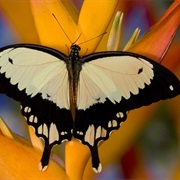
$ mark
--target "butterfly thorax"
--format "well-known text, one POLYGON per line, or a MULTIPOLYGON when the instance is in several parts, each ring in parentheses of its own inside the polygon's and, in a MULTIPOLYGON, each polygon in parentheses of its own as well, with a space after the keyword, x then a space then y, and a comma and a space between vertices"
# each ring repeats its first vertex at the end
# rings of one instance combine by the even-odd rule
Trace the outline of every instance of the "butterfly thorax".
POLYGON ((69 78, 69 82, 70 98, 70 105, 73 119, 75 119, 75 113, 77 97, 78 86, 79 74, 82 68, 81 67, 80 58, 79 54, 80 48, 79 46, 74 44, 74 45, 71 46, 71 51, 68 57, 67 62, 67 66, 69 78))

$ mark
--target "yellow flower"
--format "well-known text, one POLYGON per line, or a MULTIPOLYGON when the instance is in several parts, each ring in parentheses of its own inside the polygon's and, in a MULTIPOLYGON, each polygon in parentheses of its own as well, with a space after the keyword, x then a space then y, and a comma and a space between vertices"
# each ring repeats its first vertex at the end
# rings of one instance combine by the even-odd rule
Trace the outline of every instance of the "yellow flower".
POLYGON ((50 178, 55 179, 59 179, 60 177, 63 179, 68 179, 66 174, 65 174, 64 170, 58 163, 57 158, 56 158, 52 156, 51 160, 50 161, 50 166, 47 170, 46 173, 43 173, 38 170, 38 166, 37 161, 38 163, 40 156, 41 158, 42 151, 41 151, 34 147, 28 142, 25 140, 14 134, 8 129, 6 125, 2 120, 0 117, 0 140, 1 144, 0 153, 0 179, 36 179, 36 178, 41 179, 48 179, 50 178))
MULTIPOLYGON (((79 13, 79 14, 70 1, 50 0, 36 1, 38 0, 33 0, 29 1, 19 1, 15 2, 5 1, 0 1, 0 6, 8 17, 17 31, 21 36, 22 42, 29 43, 35 43, 51 47, 59 50, 68 55, 68 47, 78 39, 77 44, 84 42, 81 46, 81 55, 92 53, 92 52, 107 49, 108 35, 100 36, 90 41, 87 41, 107 31, 107 34, 109 34, 112 22, 111 22, 116 10, 118 0, 106 1, 97 1, 85 0, 79 13), (25 19, 27 23, 23 23, 25 19), (78 38, 81 33, 80 39, 78 38)), ((0 135, 1 141, 3 144, 2 152, 0 154, 1 159, 5 158, 4 162, 1 166, 1 171, 7 172, 4 177, 0 172, 0 178, 26 178, 24 177, 53 178, 64 179, 68 177, 70 179, 90 179, 94 174, 91 168, 91 162, 86 163, 90 157, 89 149, 74 139, 65 145, 65 170, 51 159, 48 169, 44 172, 38 172, 37 163, 41 157, 40 152, 31 147, 22 145, 22 144, 16 141, 10 140, 0 135), (22 157, 18 157, 21 152, 22 157), (27 172, 31 172, 31 177, 27 172), (13 152, 9 151, 13 148, 13 152)), ((125 49, 129 51, 144 55, 157 61, 160 61, 169 47, 179 25, 179 17, 180 1, 176 0, 170 7, 160 20, 138 41, 134 43, 137 37, 139 30, 136 32, 125 49)), ((100 151, 100 156, 103 166, 110 162, 116 161, 116 156, 122 153, 127 149, 138 134, 138 133, 145 123, 144 117, 148 113, 152 112, 157 105, 157 103, 149 108, 146 107, 141 110, 134 111, 129 115, 128 119, 120 129, 111 136, 109 140, 102 144, 99 149, 100 151)), ((120 28, 117 28, 117 24, 115 22, 114 28, 110 37, 114 37, 113 32, 116 37, 112 42, 116 42, 114 48, 110 42, 109 48, 117 49, 118 45, 119 34, 120 28)))

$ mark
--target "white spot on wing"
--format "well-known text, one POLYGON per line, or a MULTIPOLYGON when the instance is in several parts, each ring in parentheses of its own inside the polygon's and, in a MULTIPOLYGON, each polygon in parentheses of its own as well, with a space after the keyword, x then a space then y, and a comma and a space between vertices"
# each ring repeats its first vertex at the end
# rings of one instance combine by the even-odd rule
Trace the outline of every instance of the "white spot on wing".
POLYGON ((90 124, 85 134, 84 141, 89 143, 89 144, 93 146, 94 145, 95 131, 94 125, 92 124, 91 126, 90 124))
POLYGON ((37 132, 38 130, 38 134, 42 134, 48 138, 48 129, 46 124, 45 123, 39 126, 37 132))
POLYGON ((77 134, 82 135, 83 135, 83 132, 81 131, 77 131, 77 134))
POLYGON ((121 118, 125 117, 123 116, 125 115, 121 112, 118 112, 116 115, 116 117, 121 118))
POLYGON ((41 161, 38 166, 38 169, 41 171, 45 171, 46 170, 48 166, 44 166, 43 168, 41 161))
POLYGON ((99 138, 100 136, 101 138, 101 126, 98 126, 97 130, 96 128, 96 135, 95 139, 99 138))
POLYGON ((109 128, 112 127, 112 122, 110 121, 109 120, 108 125, 109 128))
POLYGON ((27 106, 24 108, 24 112, 28 113, 31 112, 31 108, 27 106))
POLYGON ((34 119, 34 123, 37 123, 38 121, 38 119, 35 115, 34 119))
POLYGON ((103 128, 101 130, 101 137, 106 137, 107 133, 107 130, 103 128))
POLYGON ((117 121, 115 120, 112 121, 113 127, 117 127, 117 121))
POLYGON ((64 135, 68 133, 66 131, 62 131, 61 134, 62 135, 64 135))
POLYGON ((29 121, 32 123, 34 119, 34 115, 32 115, 29 117, 29 121))
POLYGON ((100 162, 99 165, 97 169, 94 167, 92 168, 95 173, 100 173, 102 170, 102 166, 100 162))
POLYGON ((49 130, 49 142, 50 144, 54 142, 54 141, 58 141, 59 139, 59 135, 56 125, 53 123, 51 123, 49 130))
POLYGON ((46 124, 44 122, 43 127, 43 133, 48 139, 48 129, 46 124))
POLYGON ((42 132, 42 126, 41 124, 38 128, 38 134, 42 134, 43 130, 42 132))
POLYGON ((171 85, 170 84, 169 88, 172 92, 174 89, 175 88, 171 85))

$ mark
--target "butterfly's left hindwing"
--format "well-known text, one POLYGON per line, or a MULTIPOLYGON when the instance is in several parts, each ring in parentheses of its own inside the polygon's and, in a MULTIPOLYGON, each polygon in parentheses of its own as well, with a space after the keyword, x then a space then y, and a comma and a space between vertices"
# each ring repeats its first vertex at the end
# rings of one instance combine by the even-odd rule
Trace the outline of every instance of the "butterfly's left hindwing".
POLYGON ((56 104, 51 101, 46 100, 42 99, 41 95, 38 94, 30 100, 25 102, 21 102, 21 112, 22 114, 25 118, 28 124, 32 126, 35 130, 36 135, 44 140, 45 144, 45 147, 43 155, 41 159, 40 168, 41 170, 45 170, 48 164, 51 149, 54 145, 63 143, 65 141, 70 141, 72 137, 71 132, 73 128, 72 116, 71 115, 70 111, 64 108, 60 109, 56 104))
POLYGON ((127 118, 128 111, 157 101, 174 97, 180 94, 180 83, 176 76, 164 67, 149 59, 135 54, 124 52, 106 52, 102 53, 96 53, 82 58, 82 63, 83 63, 79 81, 77 104, 77 109, 74 132, 74 137, 78 138, 84 144, 88 145, 91 150, 93 166, 97 172, 102 168, 99 162, 97 150, 97 146, 100 141, 108 139, 112 131, 113 131, 119 128, 121 123, 127 118))
POLYGON ((45 149, 41 160, 40 169, 44 170, 48 163, 51 148, 56 144, 59 144, 66 140, 70 140, 72 136, 71 132, 73 128, 73 123, 71 113, 70 111, 69 94, 68 74, 65 61, 67 57, 63 54, 55 50, 46 47, 35 45, 14 45, 7 47, 0 50, 0 92, 5 94, 21 103, 21 111, 23 115, 26 119, 28 124, 34 127, 36 135, 44 139, 45 143, 45 149))

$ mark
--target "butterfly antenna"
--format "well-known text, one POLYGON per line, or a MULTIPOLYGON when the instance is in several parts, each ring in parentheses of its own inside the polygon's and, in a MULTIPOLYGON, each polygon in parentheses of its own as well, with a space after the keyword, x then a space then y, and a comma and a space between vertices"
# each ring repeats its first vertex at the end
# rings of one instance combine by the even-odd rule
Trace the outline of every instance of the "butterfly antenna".
POLYGON ((97 36, 87 40, 80 43, 78 45, 85 43, 92 40, 102 36, 108 32, 105 32, 97 36))
POLYGON ((69 55, 69 48, 66 43, 65 45, 67 49, 69 55))
POLYGON ((78 41, 82 34, 82 32, 78 37, 72 44, 74 44, 78 41))
POLYGON ((72 44, 73 44, 69 37, 68 36, 63 28, 54 14, 52 12, 52 15, 55 19, 59 25, 66 36, 67 38, 71 43, 72 44))
POLYGON ((87 48, 84 54, 84 56, 87 54, 88 50, 88 48, 87 48))

